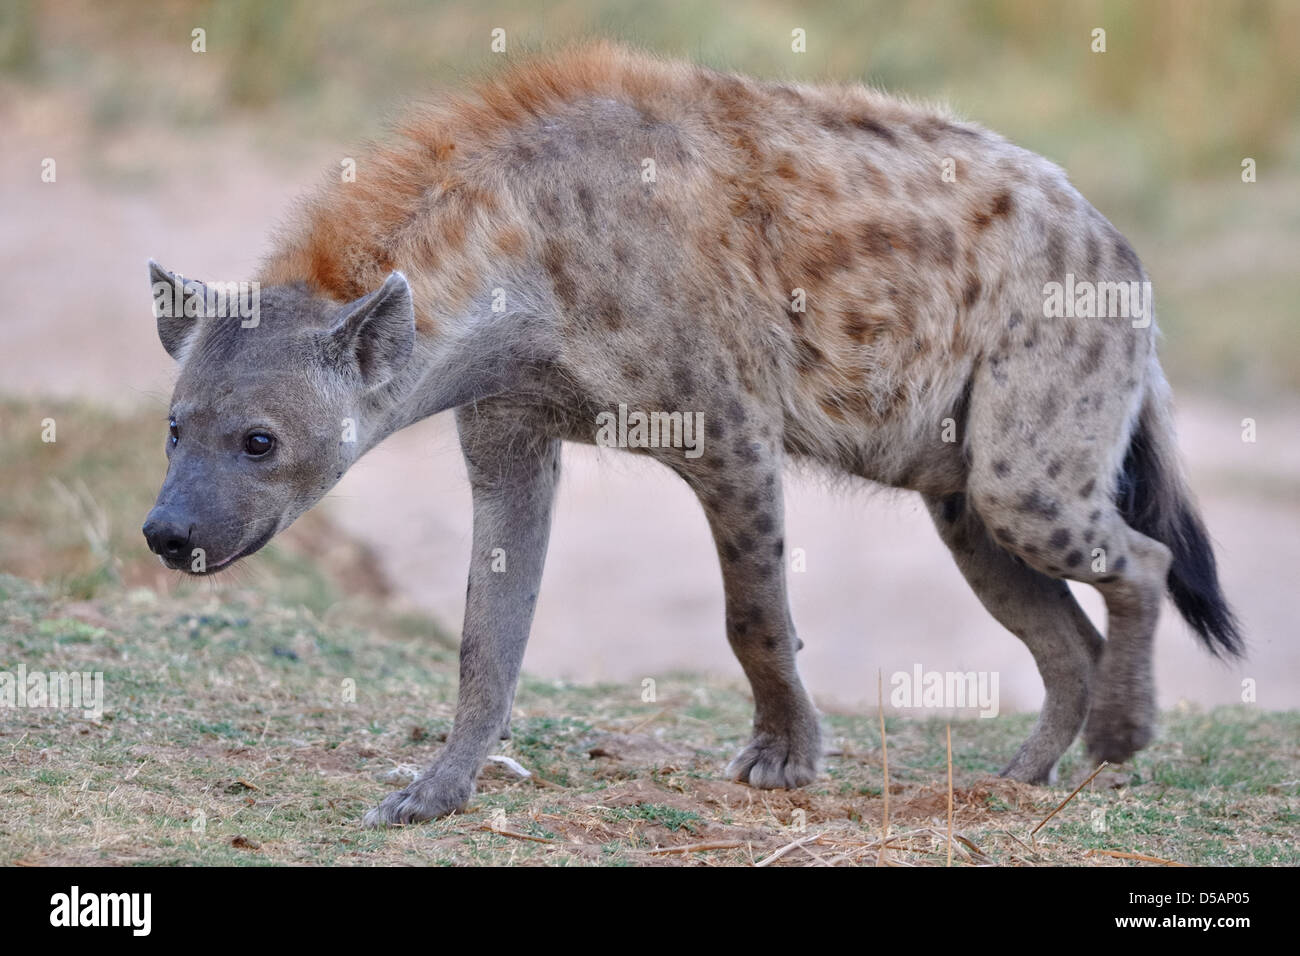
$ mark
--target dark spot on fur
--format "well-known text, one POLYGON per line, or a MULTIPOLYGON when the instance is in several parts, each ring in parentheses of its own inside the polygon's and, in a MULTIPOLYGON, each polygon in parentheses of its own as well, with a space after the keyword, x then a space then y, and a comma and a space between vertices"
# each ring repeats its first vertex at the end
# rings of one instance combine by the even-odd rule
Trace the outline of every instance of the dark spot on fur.
POLYGON ((845 121, 840 117, 828 111, 824 111, 818 114, 818 121, 821 126, 829 131, 839 133, 845 131, 847 127, 845 121))
POLYGON ((1048 467, 1046 473, 1048 478, 1055 478, 1059 474, 1063 467, 1063 462, 1059 459, 1055 459, 1048 467))
POLYGON ((1069 553, 1066 558, 1066 563, 1067 567, 1072 568, 1077 567, 1083 560, 1082 552, 1075 550, 1069 553))
POLYGON ((864 342, 871 327, 860 311, 850 310, 844 313, 843 329, 849 338, 860 344, 864 342))
POLYGON ((1010 469, 1009 463, 1004 460, 998 460, 993 466, 995 474, 1000 477, 1004 477, 1009 473, 1010 469))
POLYGON ((945 225, 936 231, 936 253, 941 262, 950 262, 956 257, 957 243, 955 230, 950 226, 945 225))
POLYGON ((1057 528, 1053 532, 1049 540, 1049 545, 1054 548, 1058 549, 1062 549, 1068 546, 1071 540, 1071 534, 1069 530, 1065 528, 1057 528))
POLYGON ((588 226, 594 225, 595 215, 595 203, 591 190, 584 185, 577 188, 577 201, 588 226))
POLYGON ((978 276, 971 272, 967 277, 966 284, 963 291, 963 303, 968 309, 975 304, 978 299, 982 289, 982 284, 978 276))
POLYGON ((824 354, 819 348, 806 338, 800 337, 795 341, 796 363, 800 371, 806 374, 825 364, 826 358, 824 354))
POLYGON ((1062 401, 1061 397, 1056 391, 1048 393, 1042 400, 1037 424, 1041 429, 1051 426, 1060 414, 1062 401))
POLYGON ((1102 358, 1106 348, 1106 341, 1100 336, 1093 340, 1080 364, 1080 370, 1084 378, 1093 374, 1100 368, 1102 358))
POLYGON ((1065 265, 1066 245, 1064 235, 1058 230, 1053 230, 1048 241, 1047 252, 1048 266, 1053 278, 1063 280, 1065 271, 1065 265))
POLYGON ((617 297, 612 294, 602 297, 598 307, 598 314, 606 328, 612 331, 621 328, 623 321, 622 307, 617 297))
POLYGON ((1121 556, 1116 558, 1112 566, 1115 572, 1122 572, 1127 566, 1127 559, 1125 556, 1121 556))
POLYGON ((873 221, 864 223, 858 228, 858 239, 863 252, 867 255, 874 258, 884 258, 893 254, 895 250, 892 232, 889 227, 882 223, 873 221))
POLYGON ((1086 245, 1087 265, 1090 275, 1094 277, 1099 274, 1101 263, 1100 243, 1095 233, 1090 232, 1087 238, 1086 245))
POLYGON ((1080 489, 1079 493, 1081 498, 1086 498, 1090 497, 1095 488, 1096 484, 1095 479, 1091 479, 1080 489))
POLYGON ((774 554, 779 559, 783 556, 784 548, 784 542, 783 538, 778 538, 774 545, 774 554))
POLYGON ((941 507, 941 514, 944 521, 950 524, 954 523, 962 517, 965 509, 965 496, 959 492, 948 496, 943 499, 941 507))
POLYGON ((879 122, 869 117, 859 115, 851 118, 850 122, 853 127, 861 131, 868 133, 881 139, 892 145, 897 145, 897 137, 893 131, 879 122))
POLYGON ((1038 489, 1022 496, 1016 507, 1020 512, 1031 514, 1047 520, 1053 520, 1059 515, 1060 507, 1058 501, 1045 497, 1038 489))
POLYGON ((1132 273, 1134 278, 1138 278, 1141 273, 1141 263, 1133 249, 1123 237, 1117 233, 1114 244, 1114 251, 1116 256, 1132 273))
POLYGON ((1096 579, 1097 583, 1106 584, 1112 583, 1118 580, 1118 576, 1113 574, 1108 574, 1099 577, 1096 579))
POLYGON ((754 521, 754 528, 755 532, 761 535, 765 535, 769 534, 774 530, 775 522, 771 514, 764 512, 758 515, 754 521))
POLYGON ((543 247, 542 262, 553 283, 557 296, 568 309, 574 309, 578 299, 577 286, 567 272, 565 266, 565 256, 563 247, 553 240, 548 240, 543 247))

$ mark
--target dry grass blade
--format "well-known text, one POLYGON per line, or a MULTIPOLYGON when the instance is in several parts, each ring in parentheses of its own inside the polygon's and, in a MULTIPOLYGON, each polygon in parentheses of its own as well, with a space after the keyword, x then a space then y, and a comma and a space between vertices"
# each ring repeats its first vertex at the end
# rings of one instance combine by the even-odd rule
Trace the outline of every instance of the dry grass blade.
POLYGON ((822 834, 815 834, 789 843, 775 851, 772 854, 753 864, 756 867, 764 867, 807 843, 819 840, 822 834))
POLYGON ((1167 866, 1184 867, 1188 864, 1143 854, 1124 851, 1094 849, 1088 851, 1086 855, 1103 855, 1122 859, 1153 863, 1167 866))
POLYGON ((947 858, 946 865, 951 868, 952 862, 953 840, 953 785, 952 762, 951 733, 951 726, 949 723, 946 728, 947 746, 947 778, 948 782, 947 799, 947 858))
POLYGON ((980 848, 970 840, 962 835, 954 835, 954 839, 962 844, 970 850, 973 857, 983 863, 990 863, 992 862, 988 856, 984 854, 980 848))
POLYGON ((502 828, 498 828, 485 824, 478 829, 509 838, 545 844, 554 844, 560 841, 536 836, 502 828))
POLYGON ((633 734, 639 733, 652 722, 656 720, 667 712, 667 707, 658 710, 636 724, 628 733, 633 734))
POLYGON ((889 787, 888 759, 885 726, 883 711, 883 672, 878 670, 878 709, 880 728, 882 752, 883 784, 883 810, 881 843, 876 866, 884 865, 889 836, 889 787))
POLYGON ((1030 834, 1031 838, 1053 817, 1058 813, 1089 783, 1109 764, 1104 760, 1068 797, 1041 821, 1034 828, 1030 834))
POLYGON ((651 855, 683 854, 716 850, 735 849, 745 845, 742 841, 735 840, 731 841, 720 841, 704 842, 672 847, 661 847, 643 851, 651 855))

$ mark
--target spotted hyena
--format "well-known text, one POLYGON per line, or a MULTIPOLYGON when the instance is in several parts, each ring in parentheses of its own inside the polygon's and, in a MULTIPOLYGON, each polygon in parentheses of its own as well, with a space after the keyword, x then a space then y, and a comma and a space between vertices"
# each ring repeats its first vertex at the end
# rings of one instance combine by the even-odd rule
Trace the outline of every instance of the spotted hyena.
POLYGON ((797 637, 786 597, 782 481, 790 458, 922 494, 941 536, 986 609, 1030 647, 1047 688, 1041 717, 1004 772, 1023 781, 1045 781, 1082 727, 1092 757, 1122 762, 1153 737, 1152 636, 1165 590, 1211 650, 1237 654, 1242 642, 1217 584, 1214 557, 1177 465, 1167 386, 1156 357, 1146 273, 1127 240, 1048 162, 973 124, 863 88, 768 83, 598 45, 519 64, 464 95, 448 96, 411 115, 384 144, 305 205, 261 270, 258 321, 188 318, 205 289, 152 266, 156 295, 179 287, 189 310, 158 310, 161 342, 181 365, 171 409, 168 475, 144 534, 166 564, 189 571, 198 552, 212 571, 256 550, 324 495, 356 459, 398 428, 454 408, 473 493, 473 538, 455 728, 429 769, 366 816, 374 824, 425 820, 465 806, 484 758, 508 729, 513 695, 537 597, 563 440, 596 442, 617 413, 637 438, 634 410, 682 413, 659 429, 671 440, 627 442, 674 470, 698 494, 724 571, 726 633, 756 700, 753 736, 729 772, 757 787, 799 787, 815 779, 822 750, 817 713, 796 672, 797 637), (1096 586, 1107 602, 1109 634, 1104 642, 1070 594, 1068 579, 1096 586), (677 422, 698 424, 693 450, 675 439, 677 422), (493 557, 506 554, 508 573, 494 573, 493 557))

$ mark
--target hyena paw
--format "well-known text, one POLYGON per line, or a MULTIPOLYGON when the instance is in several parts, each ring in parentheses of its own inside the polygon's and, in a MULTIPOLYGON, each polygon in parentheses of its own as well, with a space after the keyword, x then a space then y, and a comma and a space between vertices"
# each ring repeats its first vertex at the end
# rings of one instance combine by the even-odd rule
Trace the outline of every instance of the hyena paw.
POLYGON ((795 789, 811 783, 817 777, 821 754, 820 732, 814 720, 810 731, 806 730, 800 735, 781 735, 763 732, 757 733, 745 749, 732 760, 727 771, 732 778, 761 789, 795 789))
POLYGON ((1104 761, 1114 764, 1122 763, 1149 744, 1154 736, 1154 720, 1146 708, 1131 709, 1094 705, 1086 724, 1084 736, 1089 756, 1098 763, 1104 761))
POLYGON ((1058 778, 1057 769, 1057 761, 1060 755, 1037 754, 1027 747, 1023 745, 1006 767, 1000 772, 999 776, 1024 783, 1045 786, 1055 784, 1058 778))
POLYGON ((468 779, 453 780, 437 775, 429 775, 418 779, 406 787, 389 795, 378 806, 366 812, 362 825, 372 828, 421 822, 450 814, 464 808, 473 794, 473 781, 468 779))

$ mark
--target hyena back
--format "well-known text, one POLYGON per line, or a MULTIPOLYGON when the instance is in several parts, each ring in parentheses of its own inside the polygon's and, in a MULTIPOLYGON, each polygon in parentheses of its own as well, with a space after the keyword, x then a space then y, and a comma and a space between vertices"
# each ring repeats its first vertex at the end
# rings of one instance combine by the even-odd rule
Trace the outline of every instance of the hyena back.
POLYGON ((419 821, 463 807, 493 742, 507 727, 542 570, 562 440, 596 441, 599 415, 621 408, 703 413, 703 454, 663 446, 640 449, 673 469, 698 493, 723 568, 727 636, 754 690, 754 736, 730 771, 757 787, 801 787, 816 776, 821 750, 818 716, 798 677, 785 581, 782 467, 792 457, 923 495, 959 567, 989 611, 1029 646, 1045 682, 1046 700, 1036 727, 1004 772, 1020 780, 1045 781, 1082 727, 1094 758, 1123 761, 1152 738, 1151 639, 1165 588, 1211 649, 1235 654, 1240 639, 1219 590, 1209 542, 1180 477, 1148 300, 1119 315, 1047 315, 1047 285, 1136 291, 1147 277, 1129 244, 1049 163, 978 127, 862 88, 770 84, 597 45, 518 66, 466 96, 448 97, 412 115, 389 144, 357 162, 355 179, 323 188, 264 266, 262 319, 253 329, 159 317, 162 341, 181 362, 169 474, 146 536, 169 564, 208 534, 219 566, 256 549, 326 492, 353 460, 398 427, 454 407, 473 492, 474 530, 455 729, 430 769, 367 816, 371 824, 419 821), (249 471, 249 451, 223 447, 256 417, 276 424, 274 458, 249 471), (1070 595, 1066 579, 1095 585, 1107 602, 1109 634, 1104 642, 1070 595), (217 470, 230 503, 198 506, 186 489, 217 470), (333 440, 338 421, 355 422, 355 442, 333 440), (508 554, 509 573, 492 573, 496 548, 508 554))

